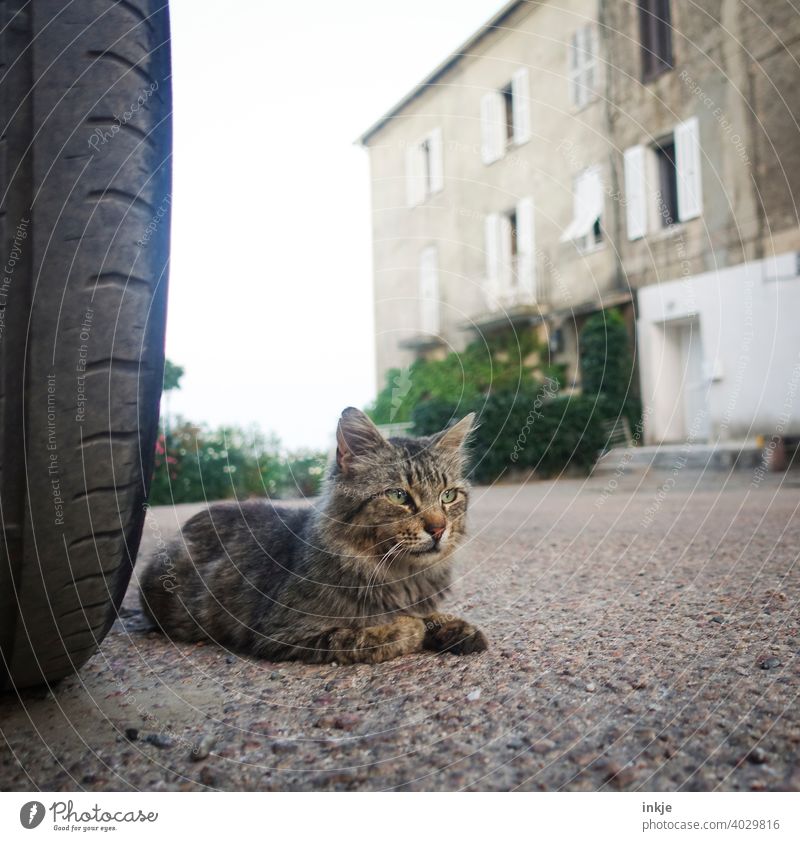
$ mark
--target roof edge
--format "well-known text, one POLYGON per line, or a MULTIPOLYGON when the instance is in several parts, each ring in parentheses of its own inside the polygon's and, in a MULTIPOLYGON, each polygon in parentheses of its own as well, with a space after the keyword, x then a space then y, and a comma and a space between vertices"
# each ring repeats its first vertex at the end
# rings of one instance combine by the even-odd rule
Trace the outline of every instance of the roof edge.
POLYGON ((446 59, 438 65, 353 142, 359 145, 366 147, 370 138, 388 123, 390 119, 418 96, 431 84, 455 65, 475 44, 513 12, 516 8, 525 4, 528 0, 510 0, 464 42, 448 55, 446 59))

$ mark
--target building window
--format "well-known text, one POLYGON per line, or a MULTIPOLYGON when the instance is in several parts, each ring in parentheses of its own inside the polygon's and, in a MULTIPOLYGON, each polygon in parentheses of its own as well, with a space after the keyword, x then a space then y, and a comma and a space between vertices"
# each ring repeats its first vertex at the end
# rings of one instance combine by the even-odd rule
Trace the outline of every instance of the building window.
POLYGON ((584 170, 574 179, 573 190, 573 218, 560 237, 562 242, 572 241, 581 253, 593 250, 602 245, 602 229, 601 220, 604 196, 603 185, 599 166, 593 166, 584 170))
POLYGON ((424 202, 426 198, 442 190, 444 186, 442 137, 441 129, 436 128, 406 148, 406 179, 407 203, 409 207, 414 207, 424 202))
POLYGON ((570 100, 573 106, 577 108, 583 107, 595 97, 597 82, 597 34, 595 24, 586 24, 578 29, 572 36, 569 51, 569 70, 570 100))
POLYGON ((702 212, 702 178, 698 119, 694 117, 676 126, 667 138, 651 146, 637 145, 625 149, 624 158, 626 213, 628 240, 643 238, 649 231, 670 226, 676 222, 684 222, 699 217, 702 212))
POLYGON ((520 200, 515 207, 504 213, 491 213, 486 217, 485 230, 486 273, 487 277, 486 291, 490 309, 513 305, 534 303, 536 299, 535 230, 533 198, 527 197, 520 200))
POLYGON ((501 159, 510 145, 521 145, 531 138, 530 111, 530 90, 528 69, 523 67, 515 71, 509 83, 501 88, 484 94, 481 100, 481 155, 484 163, 489 164, 501 159))
POLYGON ((506 145, 512 144, 514 137, 513 95, 512 85, 510 82, 500 91, 503 98, 503 109, 505 118, 506 130, 506 145))
POLYGON ((640 36, 642 59, 642 78, 644 82, 648 82, 672 67, 671 17, 669 0, 638 0, 640 36))
POLYGON ((657 200, 660 223, 663 228, 675 223, 678 219, 677 171, 675 161, 675 151, 674 136, 670 135, 669 140, 653 146, 658 172, 658 189, 657 200))

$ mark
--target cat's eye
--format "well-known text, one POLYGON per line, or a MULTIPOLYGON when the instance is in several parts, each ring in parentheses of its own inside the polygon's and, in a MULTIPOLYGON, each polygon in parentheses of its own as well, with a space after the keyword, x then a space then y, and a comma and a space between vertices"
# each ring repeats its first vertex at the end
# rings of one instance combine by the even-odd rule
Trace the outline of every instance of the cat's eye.
POLYGON ((442 503, 447 504, 452 503, 456 499, 458 492, 456 488, 445 489, 441 495, 441 499, 442 503))
POLYGON ((409 496, 405 490, 398 488, 394 488, 386 491, 385 494, 389 501, 397 505, 403 505, 407 504, 409 500, 409 496))

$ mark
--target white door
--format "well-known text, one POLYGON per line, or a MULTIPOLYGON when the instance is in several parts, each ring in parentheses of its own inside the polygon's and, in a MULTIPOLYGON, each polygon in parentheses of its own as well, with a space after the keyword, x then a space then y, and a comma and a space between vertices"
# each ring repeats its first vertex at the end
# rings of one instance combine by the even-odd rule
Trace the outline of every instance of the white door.
POLYGON ((708 404, 708 394, 710 383, 704 359, 700 324, 698 320, 693 320, 682 327, 681 331, 683 395, 685 434, 686 441, 708 441, 710 434, 710 422, 708 404))

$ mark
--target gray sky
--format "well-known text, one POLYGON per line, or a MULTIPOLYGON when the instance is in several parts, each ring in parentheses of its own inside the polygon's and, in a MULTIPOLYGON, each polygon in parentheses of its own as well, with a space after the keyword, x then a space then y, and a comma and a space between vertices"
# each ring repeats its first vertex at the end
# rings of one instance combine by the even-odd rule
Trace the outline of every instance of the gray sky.
POLYGON ((275 431, 288 447, 328 447, 340 410, 348 405, 362 406, 374 397, 369 177, 366 151, 352 145, 355 138, 499 8, 503 0, 356 0, 279 3, 263 0, 171 0, 175 128, 172 263, 167 346, 168 357, 186 368, 182 391, 172 398, 171 410, 195 421, 260 425, 265 431, 275 431))

